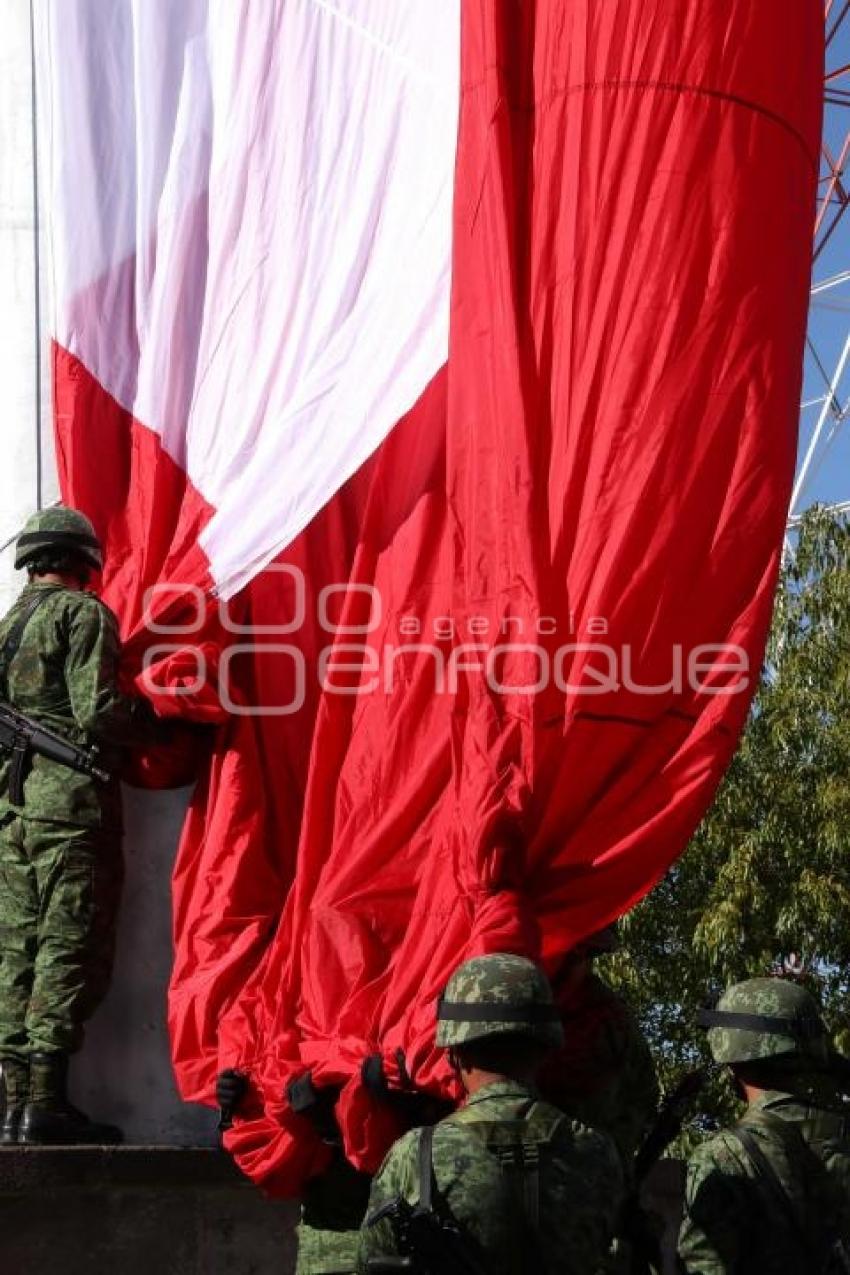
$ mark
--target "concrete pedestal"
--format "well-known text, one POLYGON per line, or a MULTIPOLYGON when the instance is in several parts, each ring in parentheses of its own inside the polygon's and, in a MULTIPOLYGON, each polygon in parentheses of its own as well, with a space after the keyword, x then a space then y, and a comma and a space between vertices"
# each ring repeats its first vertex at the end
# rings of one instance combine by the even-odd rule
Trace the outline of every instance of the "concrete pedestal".
POLYGON ((297 1206, 291 1203, 269 1202, 237 1172, 228 1156, 218 1150, 153 1147, 0 1149, 0 1270, 6 1275, 291 1275, 295 1265, 297 1206))
MULTIPOLYGON (((116 1148, 0 1148, 0 1270, 5 1275, 291 1275, 295 1268, 297 1204, 267 1200, 239 1174, 226 1154, 210 1148, 124 1147, 116 1148)), ((665 1218, 665 1271, 675 1272, 675 1239, 678 1229, 684 1165, 664 1160, 653 1172, 644 1193, 644 1203, 665 1218)))
POLYGON ((83 1050, 73 1059, 70 1089, 72 1100, 94 1117, 120 1125, 127 1143, 145 1146, 214 1146, 217 1115, 210 1109, 180 1102, 172 1072, 166 1017, 166 994, 172 959, 171 873, 189 792, 145 792, 127 787, 124 791, 126 881, 118 920, 116 960, 110 992, 87 1028, 83 1050))

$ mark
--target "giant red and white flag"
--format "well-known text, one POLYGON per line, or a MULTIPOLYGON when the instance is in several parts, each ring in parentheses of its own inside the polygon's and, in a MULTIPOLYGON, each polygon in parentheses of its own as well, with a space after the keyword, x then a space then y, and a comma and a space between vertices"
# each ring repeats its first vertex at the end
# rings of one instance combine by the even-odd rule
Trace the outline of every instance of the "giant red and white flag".
POLYGON ((394 1130, 361 1078, 363 1059, 378 1057, 387 1081, 445 1090, 448 1072, 432 1046, 435 999, 452 966, 469 953, 513 947, 555 963, 570 945, 639 900, 683 849, 732 755, 762 660, 794 461, 820 119, 822 12, 817 0, 799 0, 776 22, 774 0, 403 0, 36 0, 42 182, 49 217, 57 444, 65 496, 90 512, 109 545, 105 594, 122 616, 130 668, 166 712, 220 723, 204 756, 175 871, 175 966, 170 1007, 175 1066, 185 1096, 210 1100, 217 1070, 236 1065, 251 1075, 251 1096, 228 1141, 244 1169, 276 1191, 294 1192, 328 1152, 284 1095, 301 1074, 343 1089, 336 1109, 350 1157, 373 1168, 394 1130))

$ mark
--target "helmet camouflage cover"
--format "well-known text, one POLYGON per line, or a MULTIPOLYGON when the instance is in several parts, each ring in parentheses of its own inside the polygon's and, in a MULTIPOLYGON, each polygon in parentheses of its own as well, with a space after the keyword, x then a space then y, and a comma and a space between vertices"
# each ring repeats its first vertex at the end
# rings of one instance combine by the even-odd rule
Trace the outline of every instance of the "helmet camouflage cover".
POLYGON ((35 558, 42 550, 50 548, 64 549, 78 555, 90 566, 99 571, 103 566, 102 548, 92 524, 81 512, 66 506, 58 505, 37 512, 28 519, 16 543, 15 568, 20 569, 35 558))
POLYGON ((452 975, 438 1006, 437 1047, 448 1048, 499 1035, 524 1036, 551 1048, 563 1045, 563 1030, 548 980, 540 968, 529 959, 505 952, 472 958, 462 964, 452 975))
POLYGON ((723 1065, 774 1060, 802 1066, 827 1065, 830 1055, 829 1038, 816 1001, 806 989, 794 982, 773 977, 751 979, 732 986, 722 995, 715 1010, 705 1010, 700 1015, 700 1024, 708 1028, 708 1043, 715 1062, 723 1065))

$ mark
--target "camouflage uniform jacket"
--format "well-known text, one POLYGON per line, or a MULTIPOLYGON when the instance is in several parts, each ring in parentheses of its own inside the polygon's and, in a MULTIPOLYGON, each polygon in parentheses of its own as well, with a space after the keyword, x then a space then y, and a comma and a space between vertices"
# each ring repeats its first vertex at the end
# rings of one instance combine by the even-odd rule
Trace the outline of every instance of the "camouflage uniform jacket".
POLYGON ((830 1229, 850 1242, 850 1119, 843 1115, 810 1107, 803 1099, 771 1091, 750 1106, 740 1125, 752 1133, 779 1179, 788 1201, 784 1204, 766 1182, 733 1130, 724 1130, 697 1148, 688 1164, 685 1214, 679 1241, 680 1258, 688 1275, 805 1275, 823 1270, 830 1229), (777 1121, 788 1122, 790 1138, 785 1136, 777 1121), (793 1130, 802 1135, 803 1148, 793 1130))
MULTIPOLYGON (((606 1253, 623 1192, 622 1172, 615 1147, 606 1135, 590 1130, 543 1103, 531 1089, 512 1082, 499 1082, 482 1088, 459 1109, 435 1126, 433 1162, 437 1191, 454 1218, 478 1244, 493 1275, 509 1275, 517 1221, 498 1162, 474 1131, 474 1125, 524 1120, 530 1123, 559 1121, 552 1144, 552 1155, 540 1164, 540 1246, 545 1264, 538 1273, 558 1272, 593 1275, 606 1253)), ((385 1218, 370 1226, 367 1219, 388 1201, 400 1196, 415 1205, 420 1195, 418 1155, 421 1130, 413 1130, 395 1143, 373 1184, 366 1222, 361 1232, 357 1270, 365 1275, 368 1258, 398 1254, 391 1223, 385 1218)))
POLYGON ((339 1151, 328 1170, 307 1183, 298 1230, 298 1252, 296 1275, 354 1275, 360 1227, 365 1215, 369 1198, 370 1176, 355 1170, 339 1151))
MULTIPOLYGON (((108 607, 91 594, 44 583, 29 584, 0 623, 0 647, 4 642, 21 609, 40 591, 47 594, 28 623, 8 673, 8 699, 12 706, 79 745, 99 745, 103 767, 113 773, 120 760, 120 745, 133 742, 145 717, 143 702, 120 694, 117 683, 120 644, 117 621, 108 607)), ((26 817, 80 827, 121 829, 121 792, 117 777, 106 785, 42 757, 35 757, 24 786, 25 805, 17 811, 8 800, 9 760, 0 756, 0 815, 11 810, 26 817)))
POLYGON ((604 1131, 615 1141, 626 1165, 630 1165, 637 1149, 653 1123, 659 1103, 659 1089, 650 1050, 632 1010, 601 978, 590 972, 569 1004, 561 1006, 566 1045, 548 1055, 537 1079, 543 1096, 584 1124, 604 1131))

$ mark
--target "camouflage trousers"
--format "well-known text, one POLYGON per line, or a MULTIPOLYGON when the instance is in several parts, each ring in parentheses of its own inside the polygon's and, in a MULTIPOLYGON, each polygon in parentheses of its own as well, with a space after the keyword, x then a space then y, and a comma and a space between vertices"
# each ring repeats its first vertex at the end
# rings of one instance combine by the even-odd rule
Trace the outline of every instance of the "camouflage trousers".
POLYGON ((115 923, 123 875, 120 835, 92 828, 74 827, 6 814, 0 817, 0 1057, 25 1057, 33 1052, 73 1052, 82 1044, 83 1026, 106 992, 113 963, 115 923))

